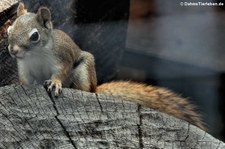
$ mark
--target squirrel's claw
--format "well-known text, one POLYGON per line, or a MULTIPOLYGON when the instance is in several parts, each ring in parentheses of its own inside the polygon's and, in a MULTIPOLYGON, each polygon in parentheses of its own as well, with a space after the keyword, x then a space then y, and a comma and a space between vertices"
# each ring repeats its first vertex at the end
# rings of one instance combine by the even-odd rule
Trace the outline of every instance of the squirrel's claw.
POLYGON ((62 84, 60 80, 46 80, 44 83, 44 87, 46 88, 47 92, 50 92, 54 90, 54 94, 56 97, 60 95, 58 94, 61 94, 62 90, 62 84))

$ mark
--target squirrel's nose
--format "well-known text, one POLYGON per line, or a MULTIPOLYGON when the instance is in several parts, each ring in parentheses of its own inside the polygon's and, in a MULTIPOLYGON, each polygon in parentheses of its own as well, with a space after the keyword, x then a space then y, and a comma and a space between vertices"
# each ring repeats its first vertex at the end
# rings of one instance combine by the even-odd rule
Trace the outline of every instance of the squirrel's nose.
POLYGON ((8 47, 9 52, 14 55, 16 55, 19 51, 19 49, 17 48, 14 47, 16 46, 12 47, 10 44, 8 47))

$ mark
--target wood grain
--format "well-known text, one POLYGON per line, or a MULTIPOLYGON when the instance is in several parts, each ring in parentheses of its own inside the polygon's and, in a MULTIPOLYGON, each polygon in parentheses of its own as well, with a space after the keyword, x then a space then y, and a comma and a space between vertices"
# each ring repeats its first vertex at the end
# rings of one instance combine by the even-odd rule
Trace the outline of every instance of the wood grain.
POLYGON ((21 148, 25 149, 40 148, 60 149, 64 148, 68 149, 73 148, 207 148, 212 149, 225 147, 224 143, 216 139, 209 134, 190 124, 182 120, 177 119, 173 117, 141 106, 131 102, 115 99, 99 94, 90 93, 77 90, 67 89, 63 89, 63 94, 57 99, 48 95, 43 87, 39 86, 28 86, 30 87, 12 85, 0 88, 0 148, 21 148))

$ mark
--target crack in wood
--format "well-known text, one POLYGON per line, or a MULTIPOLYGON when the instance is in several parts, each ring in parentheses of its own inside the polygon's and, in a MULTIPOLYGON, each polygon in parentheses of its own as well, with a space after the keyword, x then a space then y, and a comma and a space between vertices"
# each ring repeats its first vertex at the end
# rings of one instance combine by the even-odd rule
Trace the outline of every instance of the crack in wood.
POLYGON ((65 134, 68 138, 72 146, 76 149, 77 149, 77 148, 71 137, 69 133, 66 129, 65 127, 58 117, 60 115, 58 110, 56 106, 56 104, 54 100, 54 96, 53 98, 52 93, 48 93, 49 96, 51 101, 52 101, 53 105, 54 110, 55 108, 56 114, 55 118, 60 125, 63 130, 65 134))
POLYGON ((137 104, 134 105, 128 102, 122 101, 98 94, 99 101, 105 113, 101 113, 99 105, 96 100, 95 94, 85 93, 64 89, 65 97, 55 98, 52 94, 50 100, 42 86, 38 86, 30 88, 12 85, 8 87, 3 87, 0 91, 0 148, 49 148, 59 146, 62 148, 66 146, 70 148, 171 148, 199 148, 203 147, 208 148, 224 148, 224 143, 214 138, 206 132, 202 131, 188 123, 183 121, 178 121, 173 117, 153 110, 149 110, 137 104), (90 114, 88 119, 85 112, 90 114), (40 112, 35 110, 40 108, 40 112), (108 113, 109 117, 105 117, 108 113), (43 118, 42 114, 46 115, 43 118), (78 137, 75 140, 74 136, 78 137))
POLYGON ((189 137, 190 127, 190 123, 188 123, 187 135, 185 139, 183 140, 186 141, 189 137))
POLYGON ((142 120, 143 117, 140 110, 141 110, 141 105, 138 104, 138 109, 139 123, 137 126, 138 128, 138 132, 139 136, 138 134, 139 138, 139 147, 140 149, 144 148, 143 141, 143 134, 141 126, 143 125, 142 120))
MULTIPOLYGON (((32 100, 28 94, 26 89, 25 91, 24 85, 23 87, 21 84, 20 88, 21 87, 24 93, 28 98, 25 99, 28 99, 27 102, 31 108, 29 109, 31 109, 34 114, 35 112, 33 108, 32 105, 29 101, 33 101, 32 100)), ((19 95, 18 91, 17 94, 19 95)))
POLYGON ((100 101, 97 93, 95 93, 97 101, 99 105, 101 111, 103 114, 103 108, 100 101))
POLYGON ((221 141, 220 141, 216 149, 218 149, 220 147, 221 143, 221 141))

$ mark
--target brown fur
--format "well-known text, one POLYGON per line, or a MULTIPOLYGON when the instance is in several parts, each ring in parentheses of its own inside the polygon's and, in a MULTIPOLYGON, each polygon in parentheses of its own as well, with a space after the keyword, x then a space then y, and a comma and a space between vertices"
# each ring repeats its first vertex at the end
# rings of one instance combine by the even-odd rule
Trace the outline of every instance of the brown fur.
POLYGON ((97 87, 97 93, 102 93, 100 94, 109 95, 118 98, 133 101, 138 103, 144 106, 146 106, 159 111, 172 115, 178 118, 183 119, 203 129, 205 129, 205 128, 201 120, 200 115, 195 112, 194 110, 194 106, 190 104, 187 100, 164 88, 160 87, 151 86, 133 82, 120 81, 116 82, 106 83, 97 87))
POLYGON ((26 11, 28 10, 26 10, 23 2, 20 2, 17 9, 17 15, 18 17, 28 12, 26 11))

